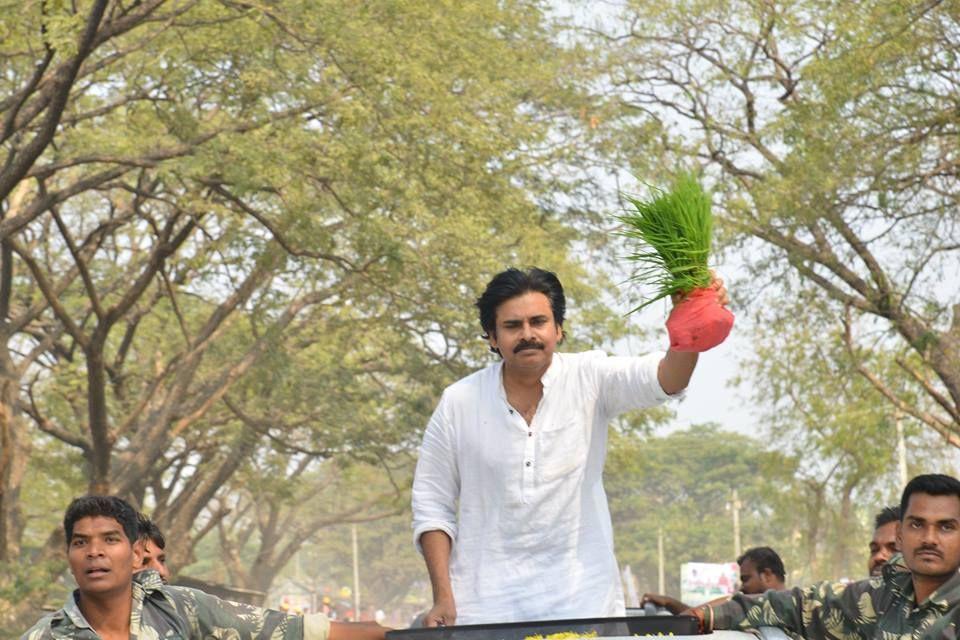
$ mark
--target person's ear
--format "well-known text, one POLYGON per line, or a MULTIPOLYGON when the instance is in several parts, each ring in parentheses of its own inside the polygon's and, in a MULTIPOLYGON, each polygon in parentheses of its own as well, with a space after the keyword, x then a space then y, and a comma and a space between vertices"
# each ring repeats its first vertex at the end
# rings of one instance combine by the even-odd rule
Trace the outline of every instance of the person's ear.
POLYGON ((140 539, 132 544, 133 568, 135 572, 143 566, 144 548, 144 540, 140 539))

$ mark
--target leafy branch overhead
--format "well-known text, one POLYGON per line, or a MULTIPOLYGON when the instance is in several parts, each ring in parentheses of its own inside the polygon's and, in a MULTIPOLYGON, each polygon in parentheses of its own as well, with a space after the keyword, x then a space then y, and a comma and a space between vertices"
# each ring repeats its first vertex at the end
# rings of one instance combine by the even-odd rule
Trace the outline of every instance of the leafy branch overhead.
POLYGON ((882 0, 834 4, 803 0, 794 3, 629 1, 618 18, 591 32, 598 57, 602 56, 614 113, 610 118, 611 140, 626 157, 634 174, 651 172, 663 161, 697 162, 712 187, 722 240, 744 250, 749 276, 739 283, 744 294, 774 305, 775 292, 814 292, 825 315, 846 332, 850 354, 859 360, 855 370, 897 410, 909 415, 952 443, 960 442, 960 292, 956 269, 960 238, 956 212, 960 201, 960 115, 956 98, 960 93, 960 18, 950 2, 914 3, 895 12, 882 0), (863 356, 875 349, 898 351, 900 367, 881 371, 863 356))
MULTIPOLYGON (((458 3, 439 13, 432 2, 416 0, 402 6, 308 0, 249 5, 208 0, 97 1, 30 3, 3 19, 0 64, 0 142, 7 162, 0 172, 0 443, 0 566, 60 557, 56 513, 76 491, 118 492, 152 513, 177 546, 170 550, 173 566, 185 567, 200 542, 227 516, 221 507, 266 460, 276 461, 277 493, 303 482, 308 494, 318 469, 327 464, 375 462, 386 476, 411 450, 441 387, 487 358, 469 303, 489 275, 508 263, 546 263, 589 300, 595 285, 570 256, 576 215, 553 203, 576 188, 560 171, 583 143, 574 70, 580 52, 558 45, 557 26, 536 2, 458 3), (564 127, 566 143, 545 145, 554 127, 564 127), (50 498, 42 504, 21 499, 27 487, 50 498), (304 473, 292 477, 281 460, 304 473)), ((397 512, 369 498, 316 516, 359 520, 397 512)), ((296 536, 282 554, 263 551, 257 584, 265 585, 298 545, 296 536)), ((40 591, 0 602, 0 620, 33 613, 40 591)), ((274 517, 295 520, 295 506, 283 503, 274 517)), ((596 305, 596 325, 616 316, 596 305)), ((383 490, 384 497, 402 495, 399 483, 383 490)), ((17 585, 0 576, 0 593, 17 585)))

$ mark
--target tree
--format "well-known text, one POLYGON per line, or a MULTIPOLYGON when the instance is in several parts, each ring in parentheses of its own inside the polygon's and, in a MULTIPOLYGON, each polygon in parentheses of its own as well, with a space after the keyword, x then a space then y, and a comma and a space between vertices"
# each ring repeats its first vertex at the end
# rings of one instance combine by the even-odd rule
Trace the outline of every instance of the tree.
MULTIPOLYGON (((872 531, 872 517, 884 506, 898 503, 902 485, 895 455, 898 441, 895 410, 883 401, 881 394, 864 378, 855 374, 859 363, 850 356, 842 330, 821 306, 814 292, 808 292, 794 304, 762 313, 755 335, 756 353, 744 359, 744 367, 756 381, 750 388, 754 406, 758 407, 767 441, 801 462, 796 470, 798 518, 796 524, 804 549, 802 565, 808 577, 833 577, 862 575, 864 563, 864 535, 872 531)), ((908 467, 910 475, 941 470, 948 464, 940 439, 914 423, 903 424, 909 446, 908 467)), ((871 367, 888 374, 897 367, 890 354, 877 349, 870 357, 871 367)), ((923 397, 910 399, 917 406, 922 406, 923 397)))
POLYGON ((332 460, 311 473, 306 473, 308 457, 303 460, 284 476, 284 468, 292 465, 287 456, 278 456, 271 465, 256 466, 236 479, 247 482, 245 490, 237 486, 212 508, 221 562, 226 574, 226 582, 232 586, 264 592, 268 591, 276 576, 307 543, 324 537, 331 528, 337 525, 374 522, 406 511, 409 495, 398 486, 385 481, 382 468, 353 465, 345 469, 332 460), (265 467, 275 467, 272 474, 265 467))
MULTIPOLYGON (((411 515, 409 508, 409 496, 405 495, 401 503, 402 512, 390 517, 356 523, 358 548, 361 606, 364 610, 371 605, 392 613, 403 611, 400 622, 408 622, 414 614, 424 610, 428 606, 429 584, 422 558, 412 544, 411 515)), ((352 525, 345 521, 339 524, 323 528, 301 548, 299 562, 284 568, 284 576, 310 576, 317 591, 323 592, 325 587, 353 586, 352 525)), ((364 489, 362 482, 368 482, 373 487, 381 488, 385 480, 382 473, 370 473, 370 469, 360 469, 358 474, 351 468, 343 477, 347 481, 336 485, 344 498, 364 489)))
POLYGON ((657 547, 658 529, 662 530, 665 543, 667 593, 679 594, 680 563, 689 562, 733 562, 736 558, 729 510, 732 489, 737 488, 744 508, 741 518, 743 548, 761 545, 773 546, 783 556, 788 566, 796 566, 789 518, 783 518, 790 510, 781 508, 794 491, 793 477, 797 459, 768 449, 760 441, 747 436, 722 431, 714 425, 701 425, 660 437, 642 437, 632 434, 613 434, 606 468, 605 481, 613 521, 618 562, 633 567, 643 590, 656 592, 658 569, 657 547))
MULTIPOLYGON (((2 451, 0 458, 0 562, 58 556, 57 510, 21 500, 22 487, 43 484, 61 491, 59 503, 83 489, 123 494, 154 517, 176 543, 173 561, 188 561, 198 540, 218 527, 229 528, 266 489, 243 483, 270 468, 288 492, 333 458, 373 462, 412 447, 440 387, 488 357, 469 305, 486 280, 506 263, 538 263, 559 271, 577 302, 590 311, 582 331, 611 321, 602 304, 590 302, 596 283, 568 253, 579 234, 554 197, 575 188, 560 169, 578 138, 578 118, 567 115, 580 98, 573 86, 576 54, 555 44, 555 28, 536 2, 453 5, 440 13, 428 2, 353 5, 294 2, 265 6, 204 0, 155 2, 30 3, 6 28, 0 51, 9 98, 3 104, 10 161, 1 177, 4 216, 0 224, 0 355, 2 451), (81 463, 81 474, 33 465, 33 453, 81 463), (24 538, 26 523, 47 525, 47 536, 24 538)), ((254 582, 262 586, 291 554, 282 541, 276 556, 264 549, 254 582)), ((38 601, 13 585, 20 609, 32 609, 38 601)))
MULTIPOLYGON (((44 350, 26 348, 22 354, 14 339, 39 316, 45 306, 29 296, 21 308, 14 303, 14 237, 53 206, 82 190, 94 188, 133 168, 121 161, 105 171, 95 158, 87 158, 90 174, 63 184, 61 191, 44 187, 44 174, 31 175, 64 122, 64 113, 77 85, 97 69, 90 59, 94 52, 141 24, 173 17, 158 11, 163 2, 145 2, 127 10, 110 9, 108 1, 100 0, 76 11, 34 4, 17 13, 18 20, 3 20, 4 39, 0 52, 3 68, 3 99, 0 104, 3 121, 0 139, 8 159, 0 173, 0 200, 3 204, 0 225, 0 344, 0 380, 0 449, 0 561, 18 557, 23 517, 20 504, 20 490, 29 457, 30 439, 17 407, 19 381, 44 350), (29 184, 37 177, 37 189, 29 184)), ((76 118, 89 121, 99 115, 81 107, 76 118)), ((59 281, 68 283, 79 274, 66 272, 59 281)), ((116 50, 111 53, 120 59, 130 51, 116 50)), ((75 164, 84 164, 81 154, 75 164)))
POLYGON ((960 307, 956 306, 957 206, 960 202, 958 124, 960 17, 954 3, 933 1, 908 5, 875 1, 855 5, 803 0, 786 4, 748 0, 692 0, 666 4, 631 0, 620 15, 593 31, 605 60, 611 98, 606 129, 619 138, 622 155, 640 175, 655 175, 651 163, 701 164, 714 187, 715 201, 729 240, 742 249, 750 237, 763 243, 751 264, 754 279, 815 289, 832 303, 824 308, 833 318, 845 320, 856 368, 890 403, 929 427, 954 446, 960 445, 960 307), (862 354, 878 344, 893 354, 897 369, 875 370, 862 354))

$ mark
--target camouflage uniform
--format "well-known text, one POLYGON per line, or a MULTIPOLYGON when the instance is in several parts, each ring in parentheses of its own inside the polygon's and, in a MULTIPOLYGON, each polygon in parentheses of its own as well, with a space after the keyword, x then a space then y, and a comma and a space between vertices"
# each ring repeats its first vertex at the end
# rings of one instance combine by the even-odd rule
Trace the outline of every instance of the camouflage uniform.
MULTIPOLYGON (((215 638, 221 640, 305 640, 304 617, 223 600, 195 589, 164 585, 156 571, 144 571, 133 575, 133 600, 130 622, 130 640, 178 640, 215 638)), ((100 640, 98 636, 84 618, 77 603, 78 592, 74 592, 62 609, 39 620, 20 640, 51 640, 65 638, 81 640, 100 640)), ((325 617, 315 614, 307 620, 306 640, 323 640, 330 625, 325 617)))
POLYGON ((713 629, 746 629, 764 626, 778 627, 794 637, 812 640, 957 640, 957 620, 960 616, 960 573, 953 576, 918 606, 915 601, 911 574, 899 554, 885 565, 881 576, 849 584, 822 582, 803 589, 798 588, 788 591, 769 591, 759 597, 736 595, 730 602, 704 610, 704 620, 708 627, 712 612, 713 629))

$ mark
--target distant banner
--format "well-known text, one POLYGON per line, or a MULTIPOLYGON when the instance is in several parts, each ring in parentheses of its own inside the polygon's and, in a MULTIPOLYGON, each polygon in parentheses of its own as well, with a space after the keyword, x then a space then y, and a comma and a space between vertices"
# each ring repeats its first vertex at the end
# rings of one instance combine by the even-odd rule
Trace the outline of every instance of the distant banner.
POLYGON ((732 595, 736 588, 739 577, 739 566, 735 563, 686 563, 681 565, 681 601, 690 606, 696 606, 717 598, 732 595))

